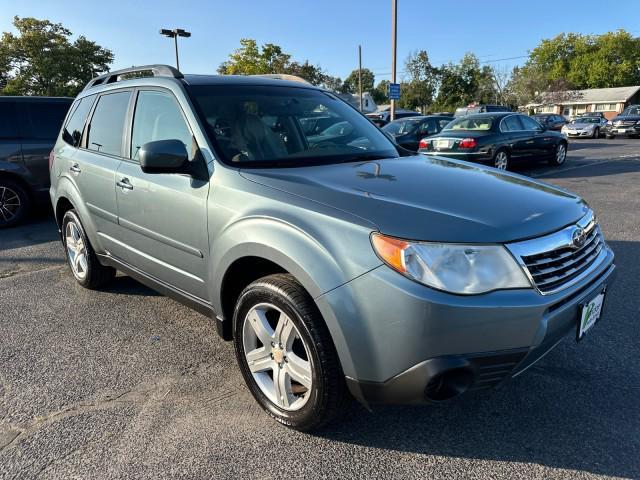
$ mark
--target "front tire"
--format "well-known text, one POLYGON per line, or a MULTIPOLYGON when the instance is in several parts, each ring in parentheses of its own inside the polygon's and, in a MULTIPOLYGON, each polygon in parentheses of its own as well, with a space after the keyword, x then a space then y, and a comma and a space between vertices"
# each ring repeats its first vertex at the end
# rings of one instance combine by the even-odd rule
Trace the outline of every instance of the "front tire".
POLYGON ((71 270, 77 282, 82 286, 89 289, 97 289, 109 282, 115 277, 116 271, 111 267, 101 265, 87 237, 81 222, 75 210, 71 209, 64 214, 62 222, 62 239, 65 250, 68 263, 71 270))
POLYGON ((600 133, 599 128, 595 128, 593 133, 592 136, 593 139, 598 139, 600 137, 600 133))
POLYGON ((19 224, 27 215, 30 209, 30 198, 28 193, 20 184, 9 179, 0 179, 0 228, 8 228, 19 224))
POLYGON ((258 403, 273 419, 286 426, 297 430, 306 431, 316 429, 335 419, 344 409, 348 396, 344 377, 335 348, 327 328, 311 297, 290 274, 277 274, 265 277, 252 283, 241 293, 234 310, 234 341, 236 356, 244 379, 250 391, 258 403))
POLYGON ((566 159, 567 151, 567 147, 564 142, 560 142, 556 147, 553 156, 549 161, 551 165, 560 166, 565 163, 566 159))

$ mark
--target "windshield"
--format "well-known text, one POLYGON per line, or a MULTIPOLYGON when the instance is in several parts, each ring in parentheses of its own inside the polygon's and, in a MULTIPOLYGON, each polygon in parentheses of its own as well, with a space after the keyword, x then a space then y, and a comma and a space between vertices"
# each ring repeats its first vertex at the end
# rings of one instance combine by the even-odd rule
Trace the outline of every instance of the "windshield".
POLYGON ((383 127, 382 130, 393 135, 402 135, 411 133, 419 126, 421 119, 409 118, 392 122, 383 127))
POLYGON ((579 124, 577 123, 586 124, 591 124, 589 123, 599 124, 600 122, 600 118, 596 117, 582 117, 578 119, 574 119, 571 123, 572 124, 579 124))
POLYGON ((621 115, 640 115, 640 106, 636 105, 637 106, 630 106, 625 109, 622 113, 621 115))
POLYGON ((217 85, 213 86, 190 86, 189 91, 206 126, 210 137, 226 163, 241 167, 262 167, 303 166, 313 164, 333 163, 379 159, 400 156, 388 138, 364 116, 343 101, 328 93, 316 89, 281 86, 261 86, 217 85), (322 118, 323 122, 315 122, 313 129, 308 126, 311 118, 322 118))
POLYGON ((482 131, 486 131, 490 130, 495 119, 494 117, 486 115, 474 117, 467 116, 457 119, 446 125, 443 131, 459 130, 482 131))

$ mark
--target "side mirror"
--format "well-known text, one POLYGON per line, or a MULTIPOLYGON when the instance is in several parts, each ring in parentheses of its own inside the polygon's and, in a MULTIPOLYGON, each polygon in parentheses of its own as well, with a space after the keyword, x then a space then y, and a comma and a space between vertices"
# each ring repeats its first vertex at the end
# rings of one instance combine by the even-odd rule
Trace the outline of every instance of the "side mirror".
POLYGON ((183 143, 179 140, 159 140, 146 143, 140 147, 138 154, 142 171, 146 173, 187 173, 188 153, 183 143))

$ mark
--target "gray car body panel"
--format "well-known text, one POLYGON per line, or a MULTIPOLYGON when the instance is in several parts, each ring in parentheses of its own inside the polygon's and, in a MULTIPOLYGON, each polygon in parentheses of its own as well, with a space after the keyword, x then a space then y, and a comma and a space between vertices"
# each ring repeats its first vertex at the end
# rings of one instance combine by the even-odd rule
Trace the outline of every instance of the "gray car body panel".
MULTIPOLYGON (((74 205, 98 254, 109 255, 113 249, 122 260, 196 299, 220 317, 223 313, 222 289, 227 271, 239 260, 252 256, 269 260, 292 274, 313 297, 331 333, 345 376, 361 381, 382 383, 423 361, 438 356, 534 347, 561 331, 565 333, 589 279, 555 295, 543 296, 532 289, 498 291, 476 296, 459 296, 437 291, 405 278, 382 263, 371 247, 370 234, 376 231, 403 238, 440 242, 501 243, 541 236, 577 221, 589 207, 576 195, 531 179, 464 162, 418 156, 359 163, 298 168, 240 169, 219 161, 181 80, 160 77, 124 81, 84 91, 81 96, 126 88, 164 88, 177 98, 207 166, 208 179, 195 180, 167 174, 141 175, 136 164, 123 160, 106 175, 92 181, 84 190, 96 188, 94 182, 105 181, 103 197, 92 208, 68 165, 86 162, 80 157, 96 153, 71 148, 59 138, 55 148, 57 160, 52 175, 51 199, 55 207, 63 196, 74 205), (153 182, 154 198, 141 198, 122 212, 104 212, 121 194, 114 185, 120 174, 153 182), (552 316, 545 313, 549 307, 571 296, 575 297, 552 316), (135 206, 152 211, 151 219, 135 211, 135 206)), ((283 84, 282 80, 186 77, 186 81, 205 83, 283 84)), ((611 265, 613 257, 610 251, 598 274, 611 265)), ((141 192, 149 197, 151 188, 140 183, 141 192)))

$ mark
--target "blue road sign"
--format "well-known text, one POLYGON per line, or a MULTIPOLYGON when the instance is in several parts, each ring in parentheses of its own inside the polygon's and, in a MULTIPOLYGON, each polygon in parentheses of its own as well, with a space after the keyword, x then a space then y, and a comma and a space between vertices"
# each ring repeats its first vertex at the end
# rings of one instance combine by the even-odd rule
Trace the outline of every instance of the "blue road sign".
POLYGON ((388 95, 390 100, 399 100, 400 98, 400 84, 394 83, 390 83, 388 87, 388 95))

